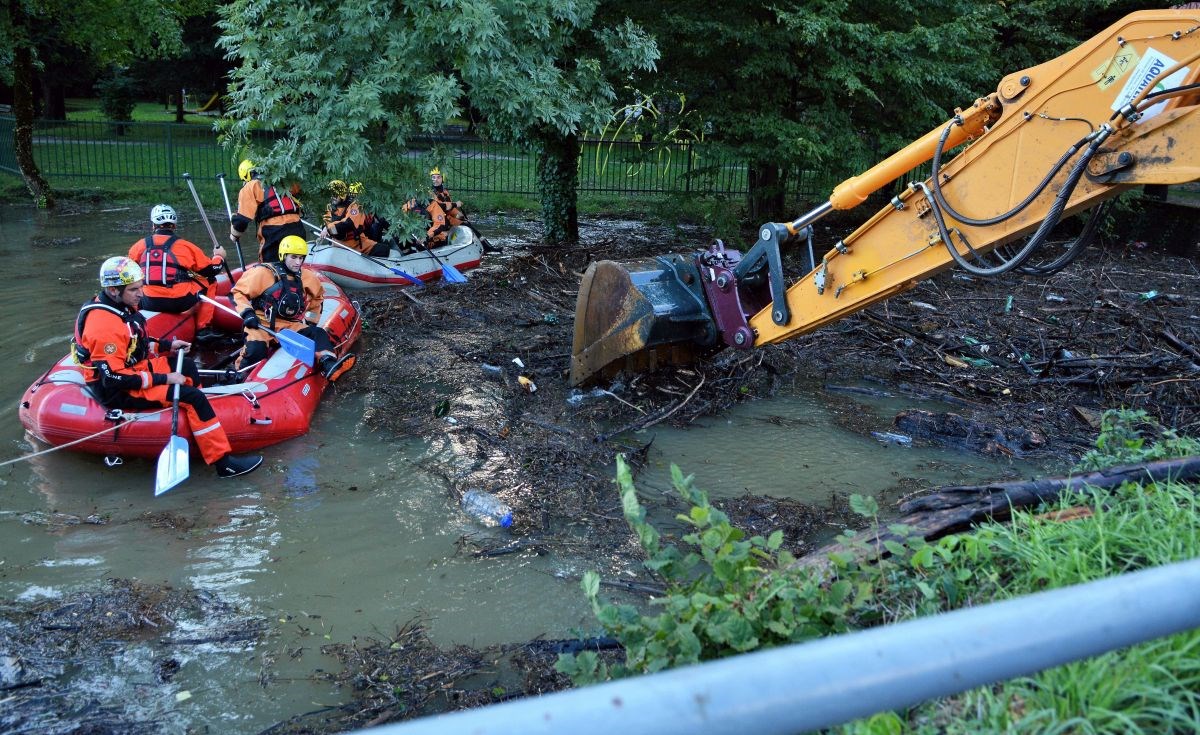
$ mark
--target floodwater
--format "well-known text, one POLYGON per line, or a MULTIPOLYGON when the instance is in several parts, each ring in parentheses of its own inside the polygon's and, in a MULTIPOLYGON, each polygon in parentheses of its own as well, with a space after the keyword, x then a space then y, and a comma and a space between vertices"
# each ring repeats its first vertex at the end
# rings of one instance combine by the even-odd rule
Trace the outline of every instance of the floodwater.
MULTIPOLYGON (((286 717, 344 701, 346 694, 307 679, 315 669, 335 670, 338 664, 320 653, 321 644, 389 634, 401 623, 423 615, 434 643, 478 645, 563 637, 597 629, 575 578, 581 562, 531 554, 478 559, 456 554, 456 541, 466 534, 508 533, 481 528, 459 512, 439 470, 468 469, 451 444, 380 435, 361 425, 363 399, 330 389, 307 436, 265 450, 265 466, 247 477, 221 482, 196 459, 190 480, 160 498, 153 498, 153 461, 135 460, 110 469, 96 456, 59 451, 0 468, 0 604, 58 598, 114 577, 197 589, 233 606, 240 615, 267 620, 268 633, 259 641, 180 646, 171 653, 183 666, 169 684, 155 684, 150 668, 155 652, 135 642, 110 659, 107 670, 77 673, 79 689, 98 702, 159 721, 168 732, 255 733, 286 717), (108 524, 63 526, 33 522, 39 513, 107 516, 108 524), (156 527, 140 517, 147 511, 172 514, 195 523, 193 528, 156 527)), ((650 467, 638 484, 650 495, 667 489, 667 463, 678 462, 715 496, 756 492, 822 503, 832 491, 880 494, 904 477, 921 477, 925 483, 979 481, 1013 474, 1013 466, 948 451, 888 446, 837 426, 837 410, 873 411, 885 431, 892 407, 886 400, 830 398, 799 385, 794 396, 749 404, 688 431, 656 427, 650 467)), ((94 292, 99 262, 125 251, 137 236, 143 210, 122 210, 71 216, 0 207, 0 257, 5 266, 0 295, 0 344, 7 368, 0 373, 0 463, 44 448, 26 440, 16 412, 22 391, 64 353, 77 307, 94 292)), ((205 230, 184 211, 183 236, 203 244, 205 230)))

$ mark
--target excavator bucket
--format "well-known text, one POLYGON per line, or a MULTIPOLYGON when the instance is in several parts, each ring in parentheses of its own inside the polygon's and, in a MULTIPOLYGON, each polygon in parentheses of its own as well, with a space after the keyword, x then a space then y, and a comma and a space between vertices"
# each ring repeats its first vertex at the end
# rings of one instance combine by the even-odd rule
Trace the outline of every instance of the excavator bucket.
POLYGON ((578 295, 569 383, 573 386, 583 385, 593 380, 610 377, 623 369, 638 372, 666 365, 688 364, 717 346, 717 331, 707 305, 696 266, 687 256, 669 255, 653 259, 626 262, 600 261, 592 263, 584 274, 578 295))

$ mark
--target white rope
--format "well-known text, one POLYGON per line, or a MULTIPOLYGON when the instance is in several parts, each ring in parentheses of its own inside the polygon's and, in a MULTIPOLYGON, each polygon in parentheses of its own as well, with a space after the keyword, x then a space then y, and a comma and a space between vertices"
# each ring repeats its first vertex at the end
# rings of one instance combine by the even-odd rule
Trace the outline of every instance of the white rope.
POLYGON ((125 425, 150 417, 173 408, 169 406, 151 413, 140 413, 131 417, 127 414, 122 414, 122 421, 102 430, 61 445, 54 446, 48 449, 0 462, 0 467, 34 458, 73 446, 109 432, 114 431, 125 425))

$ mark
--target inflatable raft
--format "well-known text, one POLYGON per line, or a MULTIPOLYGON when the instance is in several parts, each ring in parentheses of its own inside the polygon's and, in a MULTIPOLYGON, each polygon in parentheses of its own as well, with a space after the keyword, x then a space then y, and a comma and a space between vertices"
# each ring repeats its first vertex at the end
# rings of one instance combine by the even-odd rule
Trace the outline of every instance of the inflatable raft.
MULTIPOLYGON (((239 373, 230 368, 242 327, 236 318, 221 319, 219 310, 215 326, 230 332, 223 349, 200 351, 203 388, 224 428, 235 453, 248 452, 306 434, 327 382, 318 370, 304 365, 282 349, 276 349, 268 358, 239 373)), ((86 385, 85 373, 67 354, 36 380, 23 394, 19 408, 20 419, 31 437, 52 446, 71 444, 74 450, 104 455, 108 458, 157 457, 170 438, 171 409, 134 412, 108 411, 97 402, 86 385)), ((360 335, 361 321, 358 308, 336 284, 321 276, 325 296, 318 324, 328 331, 339 357, 347 352, 360 335)), ((146 312, 149 333, 156 337, 172 336, 191 341, 196 329, 190 316, 146 312)), ((179 422, 179 434, 190 441, 190 428, 185 419, 179 422)), ((227 295, 231 284, 223 275, 220 288, 227 295)))
POLYGON ((345 288, 363 288, 412 285, 411 281, 400 273, 411 275, 422 281, 432 281, 443 277, 441 263, 449 263, 461 272, 480 266, 483 250, 482 243, 472 230, 465 226, 457 226, 450 231, 445 245, 430 251, 421 251, 402 255, 393 249, 391 257, 371 257, 352 249, 320 240, 312 243, 305 266, 327 276, 345 288))

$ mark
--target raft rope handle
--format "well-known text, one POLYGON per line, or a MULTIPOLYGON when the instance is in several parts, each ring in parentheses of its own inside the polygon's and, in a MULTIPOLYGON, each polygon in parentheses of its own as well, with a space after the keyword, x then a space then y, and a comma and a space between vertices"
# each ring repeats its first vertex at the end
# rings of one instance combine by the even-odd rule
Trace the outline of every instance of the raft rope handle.
POLYGON ((117 422, 112 426, 91 434, 61 445, 57 445, 47 449, 0 462, 0 467, 31 459, 73 446, 109 432, 115 431, 126 424, 133 423, 170 410, 169 406, 151 413, 140 413, 131 417, 131 414, 122 414, 122 420, 117 422))

